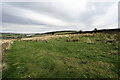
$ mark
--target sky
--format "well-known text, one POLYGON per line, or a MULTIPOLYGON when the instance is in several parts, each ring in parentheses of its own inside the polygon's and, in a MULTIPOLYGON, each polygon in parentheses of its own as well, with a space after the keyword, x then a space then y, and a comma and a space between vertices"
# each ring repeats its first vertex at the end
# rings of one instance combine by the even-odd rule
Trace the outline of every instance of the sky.
POLYGON ((118 28, 118 2, 117 0, 107 1, 107 2, 103 0, 102 2, 98 2, 98 0, 94 1, 96 0, 90 2, 90 0, 56 0, 58 1, 32 2, 2 2, 2 32, 19 33, 43 33, 52 31, 71 30, 78 30, 76 31, 83 30, 93 30, 94 28, 103 29, 107 29, 118 28))

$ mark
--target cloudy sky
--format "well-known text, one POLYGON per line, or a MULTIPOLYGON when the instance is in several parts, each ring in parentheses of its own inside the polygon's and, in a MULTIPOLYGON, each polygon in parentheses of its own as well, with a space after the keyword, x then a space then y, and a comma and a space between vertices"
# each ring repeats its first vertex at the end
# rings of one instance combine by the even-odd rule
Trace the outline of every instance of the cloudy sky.
POLYGON ((105 1, 99 2, 90 2, 90 0, 70 0, 68 1, 64 0, 60 1, 61 0, 57 1, 35 2, 2 2, 2 32, 28 33, 40 33, 52 31, 69 30, 92 30, 95 28, 101 29, 116 28, 118 27, 118 1, 116 0, 112 0, 112 2, 103 2, 105 1))

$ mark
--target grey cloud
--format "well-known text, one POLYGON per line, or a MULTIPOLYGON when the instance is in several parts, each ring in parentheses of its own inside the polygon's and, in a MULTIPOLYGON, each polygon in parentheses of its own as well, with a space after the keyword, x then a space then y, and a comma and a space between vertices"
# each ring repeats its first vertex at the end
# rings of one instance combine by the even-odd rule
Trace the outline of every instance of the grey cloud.
MULTIPOLYGON (((15 7, 19 7, 28 9, 36 12, 45 14, 58 18, 62 19, 69 22, 83 22, 87 24, 89 24, 94 21, 93 18, 95 16, 101 15, 106 13, 106 8, 112 5, 114 3, 112 2, 99 2, 101 3, 97 2, 91 2, 87 3, 87 11, 82 13, 75 17, 74 18, 70 16, 73 15, 71 13, 69 13, 66 11, 61 11, 64 6, 62 6, 57 3, 56 4, 57 5, 59 6, 57 7, 61 7, 61 9, 59 8, 54 8, 56 7, 55 4, 53 4, 52 2, 36 2, 38 3, 34 2, 18 2, 20 3, 14 2, 10 2, 12 3, 6 3, 15 7), (95 8, 93 11, 92 8, 95 8), (71 15, 68 15, 70 14, 71 14, 71 15)), ((74 16, 74 13, 77 13, 75 12, 73 12, 73 13, 74 16)))
POLYGON ((22 24, 36 25, 48 25, 43 23, 42 23, 32 20, 25 18, 15 16, 9 15, 5 13, 3 13, 2 16, 2 22, 9 23, 22 24))
POLYGON ((118 4, 118 26, 120 29, 120 1, 118 4))
POLYGON ((112 2, 105 2, 107 3, 101 2, 102 3, 96 2, 91 2, 93 3, 90 2, 88 3, 87 4, 87 11, 82 13, 82 14, 79 15, 78 20, 80 22, 84 22, 85 24, 89 24, 89 25, 95 21, 95 17, 97 16, 104 15, 106 12, 108 7, 109 7, 114 3, 112 2))
MULTIPOLYGON (((94 28, 94 26, 92 24, 98 19, 95 17, 106 14, 107 13, 107 9, 115 2, 96 2, 86 3, 86 4, 85 8, 88 9, 82 12, 78 12, 82 10, 81 9, 79 10, 78 8, 78 11, 74 12, 76 10, 72 10, 72 8, 69 10, 62 5, 58 2, 54 3, 50 2, 9 2, 7 3, 3 3, 3 16, 2 14, 3 19, 3 23, 11 23, 16 24, 33 25, 46 25, 47 27, 43 29, 38 30, 41 31, 45 31, 54 30, 71 29, 81 29, 85 30, 89 29, 89 30, 94 28), (43 14, 60 19, 69 23, 74 23, 74 24, 78 23, 82 23, 86 25, 84 28, 81 28, 79 25, 78 27, 72 26, 74 27, 67 26, 63 27, 65 26, 55 26, 47 24, 42 22, 38 22, 34 20, 25 18, 20 16, 15 16, 8 13, 11 12, 15 13, 14 8, 13 10, 9 10, 9 7, 8 9, 4 9, 5 5, 10 5, 14 7, 19 7, 17 8, 25 9, 38 13, 43 14)), ((21 31, 25 31, 27 29, 23 30, 21 27, 21 31)), ((13 30, 17 31, 17 29, 11 29, 11 30, 15 31, 13 30)), ((37 29, 33 29, 33 31, 38 31, 37 29)), ((10 28, 9 29, 5 29, 5 30, 9 30, 10 28)), ((70 7, 69 5, 68 8, 70 7)))

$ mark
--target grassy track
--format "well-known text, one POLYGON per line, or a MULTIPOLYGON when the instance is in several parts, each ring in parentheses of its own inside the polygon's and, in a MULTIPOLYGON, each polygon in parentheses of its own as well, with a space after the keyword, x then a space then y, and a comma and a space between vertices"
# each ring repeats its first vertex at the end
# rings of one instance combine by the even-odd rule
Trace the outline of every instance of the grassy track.
POLYGON ((90 36, 74 36, 67 38, 66 37, 60 38, 55 38, 47 40, 39 41, 20 41, 22 40, 15 41, 11 48, 6 54, 4 57, 4 58, 7 63, 6 68, 3 72, 3 77, 13 78, 29 78, 27 77, 36 78, 117 78, 118 76, 118 42, 117 35, 115 34, 105 34, 101 33, 103 34, 98 34, 90 36))

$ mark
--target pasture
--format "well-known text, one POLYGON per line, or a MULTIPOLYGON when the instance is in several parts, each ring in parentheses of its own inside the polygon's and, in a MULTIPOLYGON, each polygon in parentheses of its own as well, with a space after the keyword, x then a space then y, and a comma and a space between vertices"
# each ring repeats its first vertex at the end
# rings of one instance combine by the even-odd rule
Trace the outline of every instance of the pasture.
POLYGON ((3 60, 4 67, 3 70, 3 78, 118 78, 119 73, 118 68, 118 56, 119 58, 118 51, 118 43, 120 43, 120 41, 118 38, 118 34, 116 33, 110 33, 112 34, 104 33, 93 33, 89 34, 74 34, 66 36, 62 35, 62 37, 53 37, 45 39, 39 40, 23 40, 19 39, 15 41, 14 42, 11 46, 11 48, 4 53, 3 60))

